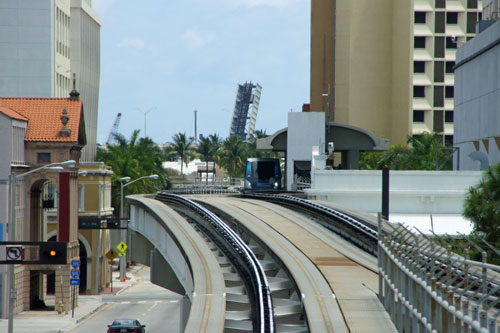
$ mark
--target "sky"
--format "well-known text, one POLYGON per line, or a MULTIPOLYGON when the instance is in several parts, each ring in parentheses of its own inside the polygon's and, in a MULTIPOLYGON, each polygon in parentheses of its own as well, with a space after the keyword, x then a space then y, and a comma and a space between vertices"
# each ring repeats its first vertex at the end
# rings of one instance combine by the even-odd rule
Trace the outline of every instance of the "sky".
POLYGON ((194 135, 194 109, 198 110, 197 117, 197 133, 206 136, 215 133, 225 139, 228 135, 238 85, 249 81, 262 85, 262 91, 256 127, 270 134, 287 126, 287 113, 301 111, 303 103, 309 103, 310 55, 310 0, 149 0, 142 2, 122 0, 93 0, 93 8, 101 17, 101 73, 99 103, 98 134, 97 141, 105 144, 118 112, 122 113, 118 132, 129 138, 135 129, 140 129, 140 137, 147 136, 157 143, 171 142, 175 133, 186 133, 189 137, 194 135))

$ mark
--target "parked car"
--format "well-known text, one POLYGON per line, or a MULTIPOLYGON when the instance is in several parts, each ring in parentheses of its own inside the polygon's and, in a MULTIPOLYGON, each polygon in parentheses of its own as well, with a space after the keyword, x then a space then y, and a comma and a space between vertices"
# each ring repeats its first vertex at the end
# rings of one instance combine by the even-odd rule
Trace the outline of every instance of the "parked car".
POLYGON ((145 326, 147 325, 141 325, 139 321, 136 319, 124 318, 120 318, 122 319, 115 319, 111 325, 108 325, 108 329, 107 333, 145 333, 145 326))

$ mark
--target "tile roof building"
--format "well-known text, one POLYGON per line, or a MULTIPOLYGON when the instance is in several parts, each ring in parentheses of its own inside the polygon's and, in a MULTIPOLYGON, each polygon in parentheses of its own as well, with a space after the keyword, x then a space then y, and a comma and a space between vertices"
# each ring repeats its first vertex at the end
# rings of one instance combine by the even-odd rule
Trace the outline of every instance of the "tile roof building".
POLYGON ((66 97, 74 87, 73 82, 74 76, 76 88, 81 92, 81 99, 85 105, 86 130, 88 143, 82 152, 82 161, 94 161, 96 152, 99 85, 100 77, 100 33, 101 19, 93 9, 91 0, 73 0, 69 1, 49 0, 26 1, 22 0, 1 1, 0 22, 0 67, 0 97, 26 97, 43 98, 66 97))

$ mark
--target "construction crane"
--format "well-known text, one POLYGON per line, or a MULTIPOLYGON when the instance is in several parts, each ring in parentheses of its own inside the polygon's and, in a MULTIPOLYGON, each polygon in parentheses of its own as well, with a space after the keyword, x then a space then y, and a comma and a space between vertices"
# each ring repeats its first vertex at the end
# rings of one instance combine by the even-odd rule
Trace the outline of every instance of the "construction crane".
POLYGON ((116 117, 113 125, 110 132, 106 143, 107 145, 111 144, 114 140, 114 137, 117 133, 118 135, 118 129, 120 121, 122 114, 120 113, 118 113, 116 117))

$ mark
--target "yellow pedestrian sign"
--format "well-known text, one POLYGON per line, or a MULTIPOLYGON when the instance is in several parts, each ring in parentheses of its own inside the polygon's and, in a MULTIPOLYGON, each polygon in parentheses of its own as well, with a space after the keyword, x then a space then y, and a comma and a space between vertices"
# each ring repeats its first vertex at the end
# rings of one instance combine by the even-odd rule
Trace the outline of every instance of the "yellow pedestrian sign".
POLYGON ((121 252, 125 252, 127 248, 127 246, 123 241, 121 242, 117 245, 117 249, 121 252))
POLYGON ((106 254, 106 257, 110 260, 112 260, 118 256, 118 254, 114 249, 110 249, 106 254))

